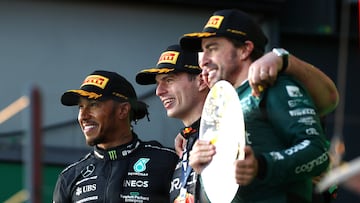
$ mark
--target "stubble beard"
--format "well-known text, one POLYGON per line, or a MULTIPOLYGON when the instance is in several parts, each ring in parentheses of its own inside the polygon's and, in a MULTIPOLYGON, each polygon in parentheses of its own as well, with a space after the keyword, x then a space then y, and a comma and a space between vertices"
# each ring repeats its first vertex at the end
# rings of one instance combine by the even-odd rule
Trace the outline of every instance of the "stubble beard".
MULTIPOLYGON (((87 144, 87 145, 92 146, 99 145, 97 144, 102 144, 106 143, 106 138, 105 134, 107 134, 107 133, 103 131, 99 131, 97 136, 93 139, 88 139, 86 140, 87 144)), ((109 116, 109 120, 111 120, 115 119, 115 116, 116 112, 115 111, 116 105, 113 105, 112 108, 111 112, 109 116)), ((108 129, 107 130, 105 129, 102 130, 108 131, 112 131, 113 129, 106 128, 108 129)))
POLYGON ((99 136, 94 139, 88 140, 87 139, 87 144, 90 146, 94 146, 99 144, 104 143, 105 140, 104 137, 99 136))

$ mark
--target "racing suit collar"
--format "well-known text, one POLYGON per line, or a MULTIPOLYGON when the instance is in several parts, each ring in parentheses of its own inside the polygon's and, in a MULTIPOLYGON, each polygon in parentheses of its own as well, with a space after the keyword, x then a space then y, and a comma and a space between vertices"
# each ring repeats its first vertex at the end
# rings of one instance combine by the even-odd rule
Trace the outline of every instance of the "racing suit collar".
POLYGON ((133 132, 132 131, 133 137, 133 138, 131 142, 120 146, 105 150, 100 148, 96 146, 94 148, 94 154, 96 158, 107 160, 114 160, 121 159, 132 153, 135 149, 137 149, 140 144, 140 140, 139 140, 137 135, 133 132))
POLYGON ((198 132, 200 125, 200 119, 198 119, 198 120, 194 122, 191 126, 182 128, 180 132, 182 136, 186 139, 188 139, 193 135, 198 132))

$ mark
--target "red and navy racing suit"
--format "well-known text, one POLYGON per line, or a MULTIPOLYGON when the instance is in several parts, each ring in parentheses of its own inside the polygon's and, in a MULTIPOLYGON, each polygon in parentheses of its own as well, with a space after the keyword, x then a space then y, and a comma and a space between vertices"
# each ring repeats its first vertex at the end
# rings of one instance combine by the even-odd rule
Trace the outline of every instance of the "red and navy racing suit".
POLYGON ((188 164, 188 157, 191 150, 196 140, 197 140, 199 136, 200 118, 189 127, 183 128, 180 133, 186 140, 186 148, 184 149, 182 157, 179 160, 173 175, 173 178, 171 182, 170 195, 170 202, 173 203, 185 202, 188 203, 206 203, 210 202, 207 197, 205 193, 204 189, 200 183, 200 176, 196 174, 196 173, 188 164), (182 189, 180 188, 184 188, 186 190, 185 199, 182 199, 180 192, 182 189))
POLYGON ((58 178, 53 195, 53 203, 81 202, 95 202, 118 203, 126 202, 149 203, 169 203, 169 191, 171 178, 178 158, 174 150, 164 147, 156 141, 144 142, 138 139, 137 135, 133 133, 134 137, 132 142, 112 149, 104 150, 97 147, 78 162, 72 164, 62 171, 58 178))

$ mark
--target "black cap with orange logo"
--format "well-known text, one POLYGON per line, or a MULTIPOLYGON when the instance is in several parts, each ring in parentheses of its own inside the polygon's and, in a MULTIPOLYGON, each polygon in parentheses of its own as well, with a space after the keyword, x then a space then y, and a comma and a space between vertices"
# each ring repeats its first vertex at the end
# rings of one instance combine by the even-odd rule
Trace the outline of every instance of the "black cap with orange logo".
POLYGON ((96 70, 85 78, 79 89, 68 90, 62 95, 61 99, 61 103, 66 106, 71 106, 78 105, 79 100, 80 96, 88 99, 99 100, 103 100, 112 99, 121 102, 129 102, 135 114, 134 119, 140 119, 148 114, 146 104, 137 100, 137 96, 135 90, 131 84, 122 76, 117 73, 103 70, 96 70))
POLYGON ((157 65, 153 68, 145 69, 136 74, 136 83, 143 85, 154 84, 156 83, 155 76, 158 74, 163 74, 181 72, 185 72, 193 74, 201 74, 201 69, 198 64, 198 56, 197 52, 187 51, 181 49, 180 45, 170 45, 160 56, 157 65))
POLYGON ((202 32, 189 33, 184 35, 180 38, 180 44, 183 49, 193 51, 201 51, 201 39, 211 37, 225 37, 233 39, 237 39, 243 41, 249 40, 253 42, 256 49, 263 52, 267 43, 267 38, 261 29, 261 28, 250 15, 246 14, 246 13, 236 9, 229 9, 225 10, 221 10, 214 12, 205 25, 202 32))

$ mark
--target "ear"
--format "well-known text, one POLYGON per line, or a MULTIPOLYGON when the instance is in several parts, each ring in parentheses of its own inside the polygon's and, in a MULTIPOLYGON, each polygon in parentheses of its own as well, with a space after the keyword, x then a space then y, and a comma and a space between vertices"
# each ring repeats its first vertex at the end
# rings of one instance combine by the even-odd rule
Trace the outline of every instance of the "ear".
POLYGON ((127 119, 130 115, 131 107, 130 103, 126 102, 122 103, 118 103, 117 106, 117 115, 119 119, 127 119))
POLYGON ((244 42, 244 45, 237 49, 241 52, 240 53, 239 56, 241 56, 240 58, 243 60, 249 59, 250 55, 254 49, 254 45, 252 41, 247 40, 247 41, 244 42))

